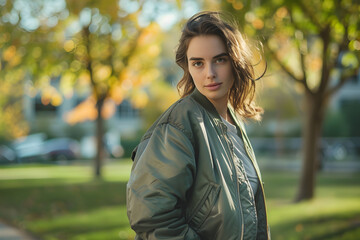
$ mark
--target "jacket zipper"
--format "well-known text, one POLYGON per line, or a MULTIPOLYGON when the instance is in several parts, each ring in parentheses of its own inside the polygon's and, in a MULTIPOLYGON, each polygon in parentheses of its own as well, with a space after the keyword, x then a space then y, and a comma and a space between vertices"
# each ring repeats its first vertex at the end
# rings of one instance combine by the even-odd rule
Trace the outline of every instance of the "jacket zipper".
MULTIPOLYGON (((266 201, 264 191, 262 180, 260 177, 259 173, 257 169, 254 165, 254 162, 253 155, 249 153, 249 145, 248 140, 247 142, 245 138, 244 140, 244 134, 242 129, 240 128, 241 135, 245 146, 245 149, 247 153, 251 160, 252 164, 256 171, 256 173, 260 183, 262 197, 263 197, 265 212, 266 217, 265 218, 266 228, 267 232, 266 230, 267 239, 269 239, 269 235, 268 226, 267 216, 266 201)), ((255 194, 254 197, 255 199, 255 194)))
POLYGON ((231 156, 229 156, 233 159, 229 162, 231 162, 235 171, 236 178, 237 190, 237 194, 239 202, 240 209, 241 215, 241 240, 243 240, 244 230, 244 221, 243 212, 242 208, 240 195, 239 188, 239 180, 234 161, 234 157, 233 156, 234 152, 228 136, 226 131, 225 130, 223 125, 221 125, 221 128, 225 137, 225 139, 229 148, 231 152, 231 156))

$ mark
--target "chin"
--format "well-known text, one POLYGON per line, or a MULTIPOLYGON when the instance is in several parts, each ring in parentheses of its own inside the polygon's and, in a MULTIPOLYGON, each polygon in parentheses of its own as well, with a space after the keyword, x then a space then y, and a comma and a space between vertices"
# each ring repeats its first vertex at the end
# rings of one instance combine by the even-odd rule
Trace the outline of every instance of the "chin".
POLYGON ((218 93, 212 94, 211 93, 206 95, 205 95, 209 100, 214 101, 219 101, 223 99, 228 95, 224 94, 216 94, 218 93))

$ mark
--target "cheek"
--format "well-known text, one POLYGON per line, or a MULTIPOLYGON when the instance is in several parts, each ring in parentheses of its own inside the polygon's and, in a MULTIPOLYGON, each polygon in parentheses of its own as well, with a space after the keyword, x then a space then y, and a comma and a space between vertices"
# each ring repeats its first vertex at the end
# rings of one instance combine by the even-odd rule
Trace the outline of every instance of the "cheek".
POLYGON ((192 78, 195 85, 197 85, 197 84, 199 81, 199 73, 198 72, 189 70, 189 73, 192 78))
POLYGON ((234 73, 231 66, 229 67, 228 68, 226 72, 227 76, 227 77, 233 84, 234 80, 234 73))

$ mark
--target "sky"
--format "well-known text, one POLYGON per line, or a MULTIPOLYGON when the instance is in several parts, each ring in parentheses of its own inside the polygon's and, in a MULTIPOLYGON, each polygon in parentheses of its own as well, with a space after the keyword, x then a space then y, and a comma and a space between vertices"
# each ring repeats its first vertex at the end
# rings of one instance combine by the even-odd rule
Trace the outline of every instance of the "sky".
MULTIPOLYGON (((37 29, 43 21, 50 27, 55 26, 59 21, 67 18, 69 14, 66 8, 66 4, 65 0, 41 0, 37 1, 19 0, 14 0, 14 9, 8 14, 2 17, 2 21, 9 22, 15 25, 19 22, 20 27, 28 31, 33 31, 37 29)), ((189 0, 181 1, 181 9, 177 6, 176 1, 162 0, 147 0, 144 4, 141 16, 140 16, 139 21, 140 25, 146 26, 152 20, 158 23, 162 29, 166 31, 172 28, 177 22, 183 18, 189 18, 201 9, 197 1, 189 0)), ((130 0, 120 0, 118 1, 120 8, 130 13, 135 12, 139 7, 138 1, 130 0)), ((6 4, 6 0, 0 0, 0 7, 6 4)), ((87 14, 82 14, 84 18, 87 14)))

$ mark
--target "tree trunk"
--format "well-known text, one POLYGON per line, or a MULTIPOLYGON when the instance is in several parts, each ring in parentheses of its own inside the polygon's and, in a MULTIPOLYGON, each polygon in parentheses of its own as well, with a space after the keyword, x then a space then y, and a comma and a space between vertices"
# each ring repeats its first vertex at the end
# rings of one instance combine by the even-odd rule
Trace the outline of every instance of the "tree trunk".
POLYGON ((94 163, 94 170, 95 178, 96 178, 100 179, 102 176, 101 172, 104 154, 104 144, 103 140, 104 134, 104 123, 102 115, 102 110, 104 102, 103 98, 97 100, 96 107, 97 107, 98 115, 96 121, 96 134, 97 150, 96 157, 94 163))
POLYGON ((305 95, 304 118, 302 142, 303 154, 303 159, 301 172, 301 176, 297 195, 295 199, 296 203, 302 200, 310 199, 314 197, 314 193, 316 177, 316 173, 320 166, 319 151, 321 144, 321 134, 324 117, 325 99, 318 94, 312 95, 309 93, 305 95))

